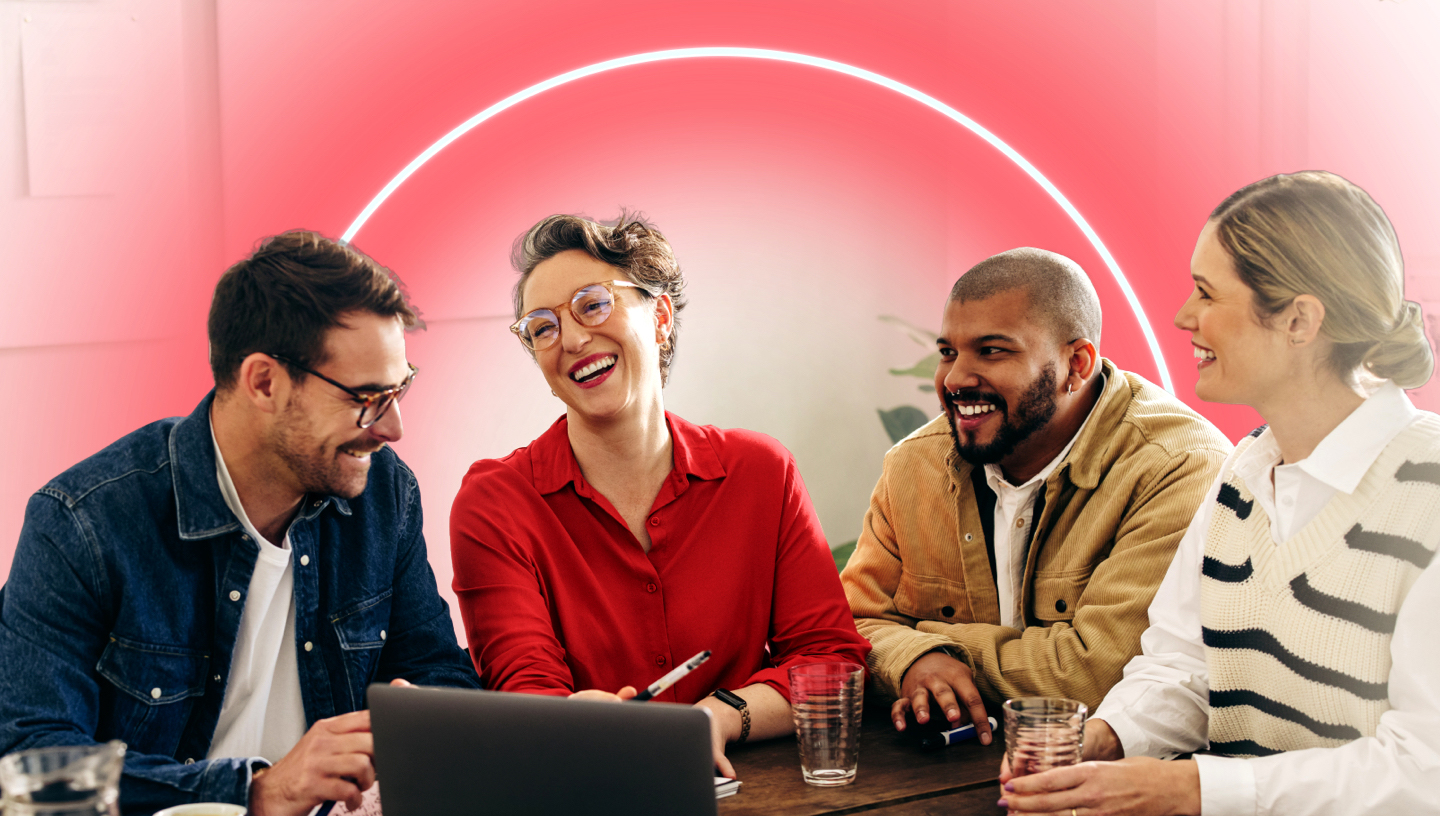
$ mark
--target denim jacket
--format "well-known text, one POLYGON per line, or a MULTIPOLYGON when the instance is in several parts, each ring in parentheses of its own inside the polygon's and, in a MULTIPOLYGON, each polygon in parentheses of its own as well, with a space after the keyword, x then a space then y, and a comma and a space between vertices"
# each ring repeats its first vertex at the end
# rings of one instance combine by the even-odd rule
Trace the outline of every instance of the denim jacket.
MULTIPOLYGON (((133 432, 54 479, 30 499, 7 584, 0 591, 0 754, 28 748, 120 739, 128 744, 120 800, 125 813, 149 813, 162 807, 197 801, 247 802, 252 771, 268 764, 261 758, 205 759, 217 724, 246 595, 259 549, 227 506, 218 486, 209 415, 213 392, 187 417, 161 420, 133 432)), ((402 677, 417 684, 480 687, 472 666, 456 642, 447 604, 439 597, 423 539, 420 495, 413 474, 388 447, 373 455, 366 490, 354 500, 310 494, 289 529, 294 556, 295 644, 306 723, 364 708, 367 684, 402 677)))

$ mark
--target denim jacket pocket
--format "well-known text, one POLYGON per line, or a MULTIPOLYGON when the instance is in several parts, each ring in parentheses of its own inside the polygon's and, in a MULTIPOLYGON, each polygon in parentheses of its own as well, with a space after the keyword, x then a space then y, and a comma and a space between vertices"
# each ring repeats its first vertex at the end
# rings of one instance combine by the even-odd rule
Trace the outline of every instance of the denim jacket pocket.
POLYGON ((366 688, 376 673, 381 652, 387 638, 390 619, 392 590, 388 590, 373 598, 351 606, 333 616, 331 621, 339 641, 351 699, 352 711, 364 708, 366 688))
POLYGON ((96 666, 96 671, 115 687, 115 700, 109 724, 114 736, 125 741, 133 752, 166 755, 174 755, 197 696, 204 695, 210 660, 209 655, 190 649, 145 643, 112 635, 96 666))

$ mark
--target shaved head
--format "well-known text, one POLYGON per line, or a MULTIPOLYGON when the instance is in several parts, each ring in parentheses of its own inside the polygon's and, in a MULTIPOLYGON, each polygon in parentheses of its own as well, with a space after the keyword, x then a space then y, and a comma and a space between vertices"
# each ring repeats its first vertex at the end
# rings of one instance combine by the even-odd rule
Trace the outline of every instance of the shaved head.
POLYGON ((962 275, 952 287, 949 300, 963 302, 985 300, 1002 293, 1018 289, 1025 291, 1036 322, 1050 327, 1061 344, 1083 338, 1088 339, 1098 348, 1100 343, 1102 313, 1097 294, 1084 270, 1072 260, 1060 254, 1040 249, 1025 247, 1003 252, 978 263, 962 275))

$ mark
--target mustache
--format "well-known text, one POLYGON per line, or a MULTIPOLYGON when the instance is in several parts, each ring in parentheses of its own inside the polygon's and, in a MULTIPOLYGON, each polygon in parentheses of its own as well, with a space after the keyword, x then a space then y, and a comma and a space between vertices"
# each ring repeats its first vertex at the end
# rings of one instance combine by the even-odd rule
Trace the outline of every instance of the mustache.
POLYGON ((383 442, 372 448, 364 447, 353 444, 349 444, 340 446, 339 450, 348 453, 361 454, 359 455, 369 454, 373 454, 386 447, 388 443, 383 442))
POLYGON ((993 404, 1002 411, 1006 410, 1005 400, 996 392, 986 392, 979 389, 961 389, 954 391, 945 391, 942 398, 947 407, 958 408, 961 403, 987 402, 993 404))

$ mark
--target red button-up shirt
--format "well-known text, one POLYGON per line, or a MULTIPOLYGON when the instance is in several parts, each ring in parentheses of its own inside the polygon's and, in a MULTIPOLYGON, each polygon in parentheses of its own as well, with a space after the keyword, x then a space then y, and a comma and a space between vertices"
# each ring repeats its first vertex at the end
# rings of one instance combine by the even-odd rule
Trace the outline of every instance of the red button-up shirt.
POLYGON ((789 698, 787 667, 807 662, 842 661, 863 665, 870 644, 857 633, 820 526, 791 454, 775 440, 755 432, 697 426, 666 413, 673 444, 673 466, 646 520, 653 547, 646 553, 611 503, 585 481, 571 448, 564 416, 532 444, 503 458, 476 462, 466 475, 450 516, 454 585, 473 658, 486 688, 560 695, 588 687, 614 691, 627 684, 641 689, 701 650, 712 650, 712 659, 656 699, 692 704, 719 687, 736 688, 764 682, 789 698))

